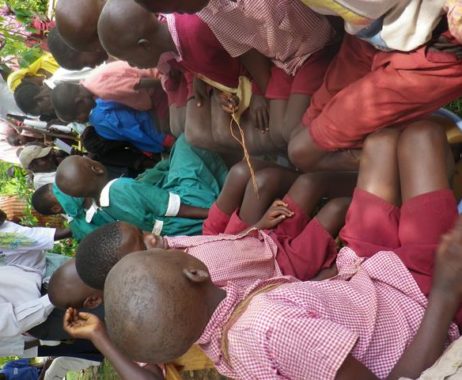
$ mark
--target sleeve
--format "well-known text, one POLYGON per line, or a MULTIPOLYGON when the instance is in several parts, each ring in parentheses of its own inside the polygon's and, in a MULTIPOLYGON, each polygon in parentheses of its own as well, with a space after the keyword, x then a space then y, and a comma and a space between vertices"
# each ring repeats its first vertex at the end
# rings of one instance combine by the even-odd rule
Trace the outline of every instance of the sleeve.
POLYGON ((0 340, 0 356, 5 355, 22 355, 24 348, 24 339, 21 334, 45 321, 48 316, 54 308, 47 295, 38 299, 24 303, 15 307, 10 303, 0 303, 0 331, 2 332, 0 340))
POLYGON ((288 318, 280 317, 263 333, 259 337, 249 336, 248 340, 240 336, 239 345, 246 345, 239 348, 241 352, 253 352, 254 357, 250 359, 250 362, 260 363, 259 367, 249 364, 249 358, 245 358, 247 364, 243 365, 243 355, 239 355, 232 363, 233 369, 249 368, 251 372, 243 372, 237 377, 259 379, 271 378, 270 374, 276 371, 284 378, 297 379, 334 379, 338 370, 354 346, 358 337, 355 333, 342 326, 328 320, 307 317, 303 318, 288 318), (255 343, 260 339, 261 349, 255 351, 255 343))
POLYGON ((54 237, 56 229, 55 228, 39 227, 28 227, 16 225, 15 229, 15 234, 21 235, 25 238, 24 241, 24 245, 19 246, 30 250, 45 250, 52 249, 54 245, 54 237))

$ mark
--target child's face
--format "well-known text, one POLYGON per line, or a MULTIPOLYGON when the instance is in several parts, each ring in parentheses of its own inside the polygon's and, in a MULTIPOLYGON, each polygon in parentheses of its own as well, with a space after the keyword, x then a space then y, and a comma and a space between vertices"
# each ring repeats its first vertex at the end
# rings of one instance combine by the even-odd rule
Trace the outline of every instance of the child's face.
POLYGON ((209 0, 135 0, 136 2, 144 7, 150 11, 156 13, 184 13, 193 14, 198 12, 208 4, 209 0))
POLYGON ((159 248, 166 249, 167 245, 164 239, 160 236, 155 235, 152 233, 143 232, 142 230, 133 225, 124 222, 120 222, 120 229, 122 238, 121 243, 119 248, 119 252, 121 257, 127 254, 139 251, 143 251, 155 248, 159 248))

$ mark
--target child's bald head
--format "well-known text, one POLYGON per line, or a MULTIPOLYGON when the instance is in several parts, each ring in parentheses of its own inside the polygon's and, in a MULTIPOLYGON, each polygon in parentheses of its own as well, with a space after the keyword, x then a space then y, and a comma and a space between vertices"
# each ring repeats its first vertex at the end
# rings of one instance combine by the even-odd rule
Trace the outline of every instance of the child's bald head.
POLYGON ((182 251, 157 249, 127 255, 112 268, 106 280, 104 293, 107 329, 113 342, 133 360, 154 363, 167 362, 185 353, 196 340, 200 337, 214 310, 210 297, 214 290, 207 267, 200 261, 182 251))
POLYGON ((75 259, 70 259, 54 272, 50 280, 48 287, 48 295, 53 305, 61 309, 65 309, 69 307, 80 308, 84 307, 91 308, 99 306, 102 302, 102 292, 86 285, 80 278, 76 270, 75 263, 75 259))
POLYGON ((167 28, 159 23, 156 16, 145 9, 133 1, 121 0, 108 0, 101 13, 98 24, 98 32, 102 45, 109 54, 120 59, 128 62, 132 65, 142 68, 147 68, 156 67, 161 54, 165 52, 165 43, 171 41, 167 28))
POLYGON ((136 2, 152 12, 159 13, 184 13, 193 14, 198 12, 208 4, 209 0, 135 0, 136 2))
POLYGON ((98 18, 106 0, 59 0, 56 6, 56 20, 59 33, 63 38, 71 47, 80 51, 92 51, 97 52, 103 50, 98 38, 97 29, 98 18))
POLYGON ((55 182, 62 192, 63 192, 74 197, 91 198, 96 198, 104 186, 108 181, 107 172, 105 168, 101 163, 85 157, 73 155, 68 157, 61 162, 57 169, 55 182))

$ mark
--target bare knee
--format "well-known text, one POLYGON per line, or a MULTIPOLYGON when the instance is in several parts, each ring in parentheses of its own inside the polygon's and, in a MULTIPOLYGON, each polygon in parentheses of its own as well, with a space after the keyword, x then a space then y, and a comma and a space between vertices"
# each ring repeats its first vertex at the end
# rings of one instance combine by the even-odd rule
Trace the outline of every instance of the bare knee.
POLYGON ((209 131, 201 126, 197 124, 191 123, 187 123, 185 129, 185 137, 187 142, 194 146, 202 148, 207 149, 213 150, 214 143, 209 131))
POLYGON ((385 128, 381 130, 373 133, 368 136, 365 140, 363 146, 362 155, 362 159, 375 158, 385 157, 389 156, 391 151, 396 151, 398 140, 400 136, 400 131, 395 128, 385 128))
POLYGON ((298 131, 294 132, 289 141, 288 146, 288 155, 289 159, 295 167, 305 169, 310 167, 312 163, 309 157, 309 143, 307 140, 308 136, 308 132, 304 129, 299 129, 298 131))
POLYGON ((431 147, 437 144, 441 147, 441 144, 446 145, 446 136, 443 127, 434 121, 426 120, 423 120, 414 122, 406 127, 406 128, 401 134, 399 142, 399 150, 402 151, 413 152, 416 147, 420 149, 424 146, 431 147))
POLYGON ((261 170, 256 173, 255 178, 256 183, 259 190, 270 189, 275 188, 281 179, 279 174, 279 170, 275 168, 268 168, 261 170))
POLYGON ((348 197, 343 197, 341 198, 336 198, 332 199, 325 205, 321 209, 316 216, 316 218, 318 221, 324 228, 327 231, 333 236, 335 237, 344 224, 346 215, 349 205, 352 199, 348 197))

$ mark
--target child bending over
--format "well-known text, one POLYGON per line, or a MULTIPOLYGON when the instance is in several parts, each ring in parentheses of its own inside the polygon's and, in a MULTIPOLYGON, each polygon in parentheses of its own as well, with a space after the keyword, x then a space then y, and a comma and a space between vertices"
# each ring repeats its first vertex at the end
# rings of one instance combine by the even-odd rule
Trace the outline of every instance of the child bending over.
POLYGON ((182 135, 178 139, 173 148, 169 159, 161 161, 153 168, 146 171, 136 179, 122 178, 109 181, 107 171, 102 164, 84 157, 72 156, 63 161, 57 170, 56 183, 63 192, 72 196, 93 198, 94 204, 87 212, 87 222, 91 221, 95 212, 102 209, 115 220, 122 220, 133 224, 145 231, 152 231, 158 234, 185 234, 192 235, 201 233, 203 220, 207 217, 208 209, 219 194, 227 173, 227 168, 219 156, 211 152, 190 146, 182 135))
POLYGON ((444 133, 433 125, 417 124, 401 133, 394 130, 386 130, 370 136, 365 144, 357 186, 342 235, 347 246, 340 251, 336 263, 336 276, 324 281, 302 282, 285 277, 259 281, 246 289, 230 282, 223 288, 217 288, 211 281, 207 267, 200 261, 180 250, 135 253, 124 258, 113 267, 105 282, 105 305, 108 333, 114 343, 133 359, 153 363, 164 362, 180 355, 196 342, 214 362, 220 373, 235 379, 308 378, 337 379, 360 379, 415 377, 440 355, 446 342, 459 336, 456 325, 451 323, 459 307, 462 294, 459 278, 462 272, 462 219, 438 248, 435 271, 435 252, 441 235, 449 231, 457 217, 455 198, 449 189, 446 166, 447 145, 444 133), (417 144, 421 149, 417 152, 413 149, 417 144))

